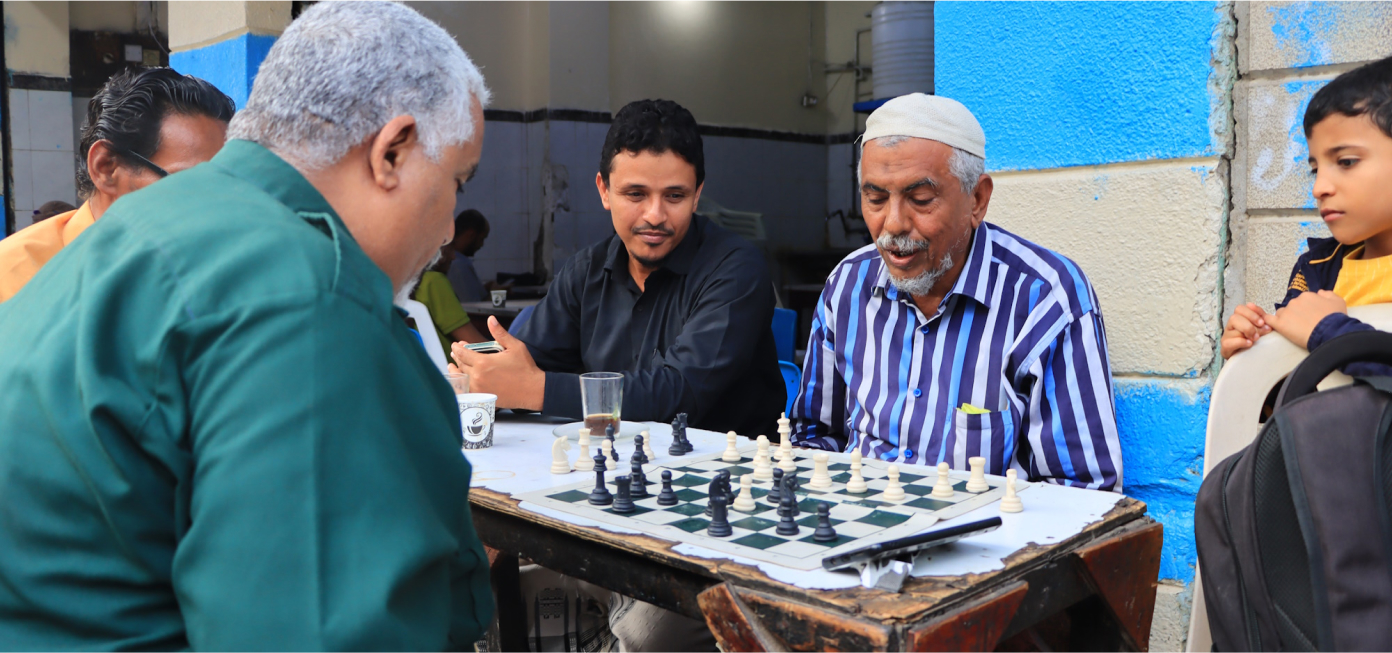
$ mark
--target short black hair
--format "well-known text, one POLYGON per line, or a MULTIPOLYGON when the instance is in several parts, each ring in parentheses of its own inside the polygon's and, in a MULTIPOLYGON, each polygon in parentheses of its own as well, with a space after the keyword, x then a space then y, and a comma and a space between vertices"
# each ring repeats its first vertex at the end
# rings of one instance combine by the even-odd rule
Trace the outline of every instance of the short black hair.
POLYGON ((600 172, 604 182, 608 184, 614 156, 621 151, 639 153, 644 151, 659 155, 671 150, 695 168, 696 186, 700 187, 704 180, 704 165, 703 142, 694 116, 686 109, 671 100, 637 100, 623 107, 614 117, 605 139, 600 162, 600 172))
MULTIPOLYGON (((207 81, 180 73, 170 68, 129 68, 118 72, 109 79, 90 101, 81 131, 77 167, 77 186, 81 197, 90 196, 94 189, 87 166, 87 156, 93 144, 106 139, 120 148, 149 159, 158 150, 160 129, 165 116, 171 113, 193 116, 206 116, 229 122, 235 111, 235 104, 229 97, 207 81)), ((127 165, 140 165, 127 160, 127 165)))
POLYGON ((1335 113, 1350 117, 1365 115, 1387 136, 1392 137, 1392 56, 1341 74, 1314 94, 1306 111, 1303 122, 1304 135, 1309 138, 1315 125, 1335 113))
POLYGON ((458 214, 455 219, 455 233, 456 237, 460 234, 471 230, 476 232, 487 234, 490 230, 490 226, 486 218, 480 211, 473 209, 465 209, 458 214))

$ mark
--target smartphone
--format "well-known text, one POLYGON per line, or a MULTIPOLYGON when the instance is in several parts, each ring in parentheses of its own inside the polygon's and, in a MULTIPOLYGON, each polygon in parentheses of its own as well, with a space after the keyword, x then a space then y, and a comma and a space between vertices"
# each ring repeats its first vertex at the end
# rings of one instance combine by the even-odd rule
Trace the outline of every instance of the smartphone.
POLYGON ((915 553, 922 550, 958 541, 963 538, 994 531, 1001 526, 1002 520, 997 516, 988 519, 972 522, 908 537, 883 542, 845 553, 824 558, 821 563, 826 570, 835 571, 855 567, 863 564, 888 560, 915 553))
POLYGON ((465 346, 468 350, 480 353, 500 353, 506 351, 495 341, 487 341, 489 342, 477 343, 472 343, 465 346))

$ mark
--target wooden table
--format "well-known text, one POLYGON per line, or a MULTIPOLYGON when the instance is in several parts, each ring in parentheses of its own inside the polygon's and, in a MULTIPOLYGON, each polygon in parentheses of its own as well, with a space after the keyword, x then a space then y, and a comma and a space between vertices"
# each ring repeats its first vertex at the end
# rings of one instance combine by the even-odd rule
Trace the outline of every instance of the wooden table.
MULTIPOLYGON (((494 307, 490 301, 468 302, 461 302, 461 305, 470 316, 472 320, 477 320, 480 326, 486 324, 486 317, 491 315, 497 317, 504 328, 509 327, 511 323, 525 307, 533 307, 540 303, 542 299, 515 299, 509 298, 504 307, 494 307)), ((484 326, 480 331, 487 335, 487 330, 484 326)))
MULTIPOLYGON (((1145 504, 1119 495, 1040 484, 1023 495, 1026 512, 1007 516, 1001 530, 939 549, 921 559, 900 593, 861 588, 855 575, 770 569, 764 565, 701 555, 692 546, 641 534, 614 533, 520 505, 511 494, 576 483, 581 477, 548 475, 552 423, 541 417, 510 417, 502 413, 492 449, 466 452, 476 471, 470 496, 476 529, 494 561, 494 580, 498 587, 501 642, 505 650, 526 650, 526 613, 516 589, 516 557, 697 619, 704 619, 724 650, 994 650, 999 646, 1013 650, 1147 650, 1163 536, 1161 526, 1145 516, 1145 504), (813 590, 801 585, 825 585, 828 577, 840 587, 813 590)), ((698 452, 722 450, 724 435, 693 430, 688 433, 698 452)), ((948 525, 999 514, 994 504, 944 523, 948 525)), ((658 441, 655 464, 666 464, 665 442, 658 441)))

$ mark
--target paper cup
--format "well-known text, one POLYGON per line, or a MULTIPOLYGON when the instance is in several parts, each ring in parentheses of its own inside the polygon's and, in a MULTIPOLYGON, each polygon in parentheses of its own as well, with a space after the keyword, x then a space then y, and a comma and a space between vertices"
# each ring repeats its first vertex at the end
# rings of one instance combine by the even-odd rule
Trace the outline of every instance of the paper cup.
POLYGON ((491 448, 493 441, 496 395, 482 393, 456 394, 463 436, 462 446, 463 450, 491 448))
POLYGON ((508 294, 507 290, 493 290, 490 291, 492 306, 500 308, 505 307, 507 295, 508 294))

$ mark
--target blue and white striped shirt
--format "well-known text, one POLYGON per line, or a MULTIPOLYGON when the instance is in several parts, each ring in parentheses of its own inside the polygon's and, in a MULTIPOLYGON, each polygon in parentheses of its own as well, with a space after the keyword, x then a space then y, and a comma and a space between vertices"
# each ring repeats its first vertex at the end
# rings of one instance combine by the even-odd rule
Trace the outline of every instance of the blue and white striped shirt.
POLYGON ((872 244, 849 255, 829 276, 813 322, 799 397, 793 406, 793 441, 802 446, 840 451, 860 450, 862 454, 912 464, 935 465, 944 460, 956 469, 967 469, 968 457, 985 457, 987 473, 1001 475, 1010 467, 1029 479, 1113 491, 1122 489, 1122 456, 1118 439, 1105 333, 1094 290, 1078 266, 1066 258, 984 222, 975 231, 969 257, 955 285, 931 319, 891 284, 879 251, 872 244), (961 411, 963 403, 991 411, 985 415, 961 411))

